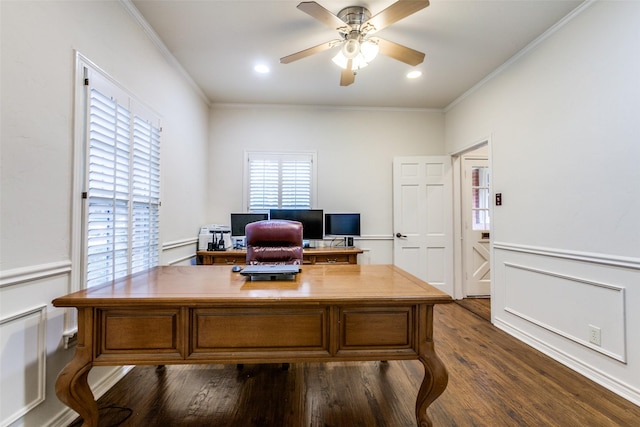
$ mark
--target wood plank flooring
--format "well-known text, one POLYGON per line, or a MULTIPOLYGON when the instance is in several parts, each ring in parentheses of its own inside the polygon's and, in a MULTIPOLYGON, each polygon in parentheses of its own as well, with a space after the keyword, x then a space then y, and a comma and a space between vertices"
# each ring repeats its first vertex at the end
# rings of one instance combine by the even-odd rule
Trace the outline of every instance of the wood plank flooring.
POLYGON ((487 321, 491 322, 491 302, 490 298, 463 298, 465 299, 455 300, 455 303, 463 307, 487 321))
MULTIPOLYGON (((168 366, 158 371, 153 365, 136 367, 97 402, 101 412, 100 426, 275 427, 415 427, 414 406, 418 388, 423 376, 422 365, 417 361, 391 361, 383 362, 333 363, 293 363, 286 372, 278 365, 247 365, 240 371, 233 365, 168 366)), ((488 322, 457 304, 436 306, 434 331, 437 352, 449 370, 449 384, 443 395, 430 406, 428 413, 436 426, 640 426, 640 408, 534 350, 497 329, 488 322)), ((78 419, 72 426, 81 425, 78 419)))

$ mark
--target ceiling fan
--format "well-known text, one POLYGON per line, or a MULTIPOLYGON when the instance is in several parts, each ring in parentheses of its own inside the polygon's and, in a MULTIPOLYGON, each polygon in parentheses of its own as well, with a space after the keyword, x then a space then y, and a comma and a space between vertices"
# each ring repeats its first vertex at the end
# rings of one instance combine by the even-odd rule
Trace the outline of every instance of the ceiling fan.
POLYGON ((373 34, 402 19, 428 6, 429 0, 399 0, 394 3, 373 17, 367 8, 359 6, 350 6, 342 9, 335 15, 316 2, 312 1, 299 3, 297 8, 330 27, 338 31, 341 37, 281 58, 280 62, 286 64, 341 45, 341 49, 332 60, 342 68, 340 86, 347 86, 354 83, 356 71, 365 66, 379 53, 410 65, 414 66, 423 62, 425 54, 399 44, 377 37, 372 37, 373 34))

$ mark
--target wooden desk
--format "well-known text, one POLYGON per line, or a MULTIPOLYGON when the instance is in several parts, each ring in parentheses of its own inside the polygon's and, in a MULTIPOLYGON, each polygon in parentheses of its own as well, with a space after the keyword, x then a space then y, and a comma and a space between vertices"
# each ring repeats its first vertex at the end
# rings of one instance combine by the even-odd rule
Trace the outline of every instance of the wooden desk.
POLYGON ((164 266, 124 278, 103 286, 77 292, 54 300, 55 307, 76 307, 78 311, 78 341, 75 356, 59 374, 56 384, 56 393, 60 400, 83 416, 85 427, 98 426, 97 405, 86 378, 92 366, 133 365, 358 361, 417 359, 424 365, 425 375, 418 393, 415 409, 418 426, 431 426, 426 409, 446 388, 448 378, 446 370, 434 351, 433 332, 433 304, 452 302, 449 296, 397 267, 386 265, 306 265, 294 280, 272 281, 252 281, 224 266, 164 266))
MULTIPOLYGON (((357 255, 363 253, 363 250, 359 248, 347 248, 326 247, 322 248, 307 248, 303 249, 303 264, 357 264, 357 255)), ((245 264, 246 260, 246 249, 230 249, 225 251, 197 251, 197 263, 201 265, 228 264, 245 264)))

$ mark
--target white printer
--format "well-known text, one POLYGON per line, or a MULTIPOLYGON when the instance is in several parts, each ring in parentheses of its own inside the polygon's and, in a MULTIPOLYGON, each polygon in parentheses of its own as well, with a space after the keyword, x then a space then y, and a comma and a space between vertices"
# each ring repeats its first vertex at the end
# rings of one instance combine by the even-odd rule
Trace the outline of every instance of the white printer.
POLYGON ((231 245, 230 226, 215 224, 201 226, 198 238, 198 251, 216 250, 215 251, 230 249, 231 245))

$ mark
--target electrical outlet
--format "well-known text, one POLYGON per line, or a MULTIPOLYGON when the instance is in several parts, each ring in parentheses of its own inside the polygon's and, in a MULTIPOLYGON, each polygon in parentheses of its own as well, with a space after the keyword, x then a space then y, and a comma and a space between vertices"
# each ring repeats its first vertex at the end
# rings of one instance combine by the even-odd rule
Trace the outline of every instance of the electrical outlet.
POLYGON ((601 346, 601 329, 598 327, 591 325, 589 325, 589 342, 596 345, 601 346))

